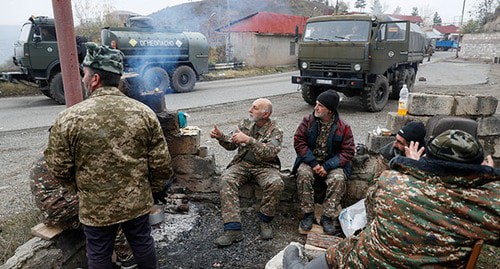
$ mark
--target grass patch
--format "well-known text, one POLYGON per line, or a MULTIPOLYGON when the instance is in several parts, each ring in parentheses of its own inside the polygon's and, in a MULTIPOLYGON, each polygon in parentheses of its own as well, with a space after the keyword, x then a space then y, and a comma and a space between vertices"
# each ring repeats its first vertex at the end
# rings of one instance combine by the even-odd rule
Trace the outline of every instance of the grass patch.
POLYGON ((15 216, 11 219, 4 222, 5 223, 0 223, 0 264, 4 264, 10 257, 14 255, 16 249, 32 238, 31 231, 31 227, 32 227, 39 223, 40 212, 35 209, 26 212, 15 216))
POLYGON ((250 68, 247 67, 239 69, 215 70, 211 71, 207 74, 203 75, 203 81, 211 81, 215 80, 236 78, 245 77, 250 77, 278 73, 294 71, 298 69, 294 66, 279 66, 275 67, 250 68))
POLYGON ((0 82, 0 98, 3 97, 25 96, 41 95, 42 94, 38 88, 36 87, 20 83, 0 82))

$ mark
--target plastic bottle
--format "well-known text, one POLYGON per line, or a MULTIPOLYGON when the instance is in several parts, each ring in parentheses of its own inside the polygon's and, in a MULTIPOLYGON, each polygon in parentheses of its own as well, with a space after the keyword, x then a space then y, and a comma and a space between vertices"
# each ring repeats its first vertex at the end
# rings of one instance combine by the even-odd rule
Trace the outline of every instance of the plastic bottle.
POLYGON ((398 110, 398 115, 402 115, 403 116, 407 114, 408 108, 408 100, 409 92, 406 84, 404 84, 402 89, 400 91, 399 103, 398 110))

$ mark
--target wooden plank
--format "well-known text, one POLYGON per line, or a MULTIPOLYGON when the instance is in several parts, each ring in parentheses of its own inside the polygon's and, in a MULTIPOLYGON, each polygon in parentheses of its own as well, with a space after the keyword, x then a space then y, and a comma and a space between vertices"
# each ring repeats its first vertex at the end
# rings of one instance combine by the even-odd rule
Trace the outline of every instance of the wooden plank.
POLYGON ((328 235, 324 234, 309 233, 306 240, 306 244, 325 249, 333 245, 335 245, 342 241, 342 238, 335 236, 328 235))
POLYGON ((40 223, 35 226, 31 228, 31 234, 46 240, 50 240, 64 231, 65 230, 61 228, 56 226, 49 226, 43 223, 40 223))
POLYGON ((306 235, 310 233, 323 234, 324 234, 323 229, 323 227, 319 225, 315 224, 313 224, 312 229, 308 231, 301 229, 299 224, 299 234, 306 235))

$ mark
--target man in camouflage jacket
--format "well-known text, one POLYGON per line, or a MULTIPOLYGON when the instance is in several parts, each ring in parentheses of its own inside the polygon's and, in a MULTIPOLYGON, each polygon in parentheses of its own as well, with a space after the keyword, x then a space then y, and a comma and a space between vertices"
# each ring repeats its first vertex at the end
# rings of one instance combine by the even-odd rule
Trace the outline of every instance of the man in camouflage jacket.
POLYGON ((142 268, 156 268, 156 255, 149 220, 149 212, 153 204, 153 196, 160 198, 164 186, 172 174, 170 155, 156 114, 144 104, 127 97, 117 89, 123 69, 123 56, 120 51, 92 43, 87 43, 87 53, 83 63, 84 69, 83 84, 90 97, 60 113, 50 131, 48 146, 44 153, 49 170, 55 179, 63 181, 75 181, 79 198, 79 218, 85 232, 88 263, 89 268, 111 268, 111 257, 114 239, 119 226, 123 229, 138 265, 142 268))
POLYGON ((254 101, 249 111, 249 119, 244 120, 239 124, 238 129, 229 135, 225 135, 215 125, 210 134, 211 138, 216 138, 221 146, 228 150, 239 150, 221 177, 221 186, 220 193, 222 208, 222 215, 224 223, 224 235, 217 238, 215 243, 220 246, 227 246, 242 240, 239 197, 239 190, 242 185, 252 179, 256 181, 263 190, 263 195, 258 216, 261 221, 260 229, 262 239, 271 239, 273 236, 271 224, 284 187, 280 172, 280 162, 277 154, 281 151, 282 132, 270 118, 272 111, 272 103, 267 99, 260 98, 254 101))
POLYGON ((294 145, 297 156, 292 173, 297 173, 297 185, 301 210, 304 215, 300 223, 300 228, 307 231, 311 229, 313 224, 315 196, 319 195, 315 191, 324 193, 323 204, 323 215, 320 222, 326 234, 335 234, 335 222, 341 210, 341 202, 346 190, 346 180, 351 174, 351 161, 355 152, 355 146, 351 127, 340 118, 337 111, 339 100, 339 94, 331 89, 319 94, 313 113, 304 117, 294 136, 294 145))
POLYGON ((460 130, 448 130, 429 141, 426 147, 426 157, 420 159, 416 148, 411 142, 412 154, 407 156, 415 159, 398 156, 391 160, 390 165, 391 169, 384 172, 368 192, 367 199, 371 199, 369 211, 373 211, 374 219, 357 235, 350 236, 336 245, 329 248, 326 253, 316 258, 305 266, 299 263, 297 247, 286 247, 284 258, 284 269, 315 268, 319 269, 334 268, 464 268, 475 241, 482 239, 485 243, 500 246, 500 170, 493 168, 492 160, 488 163, 482 163, 484 157, 482 147, 474 136, 460 130))

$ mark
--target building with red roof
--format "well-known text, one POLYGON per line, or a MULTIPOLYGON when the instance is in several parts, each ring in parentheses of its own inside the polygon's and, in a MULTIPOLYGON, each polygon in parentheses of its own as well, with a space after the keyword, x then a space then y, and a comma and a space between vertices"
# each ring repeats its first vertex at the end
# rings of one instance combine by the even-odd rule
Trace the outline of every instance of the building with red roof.
POLYGON ((233 61, 245 61, 247 66, 254 66, 258 67, 267 66, 288 65, 296 62, 296 44, 294 40, 295 36, 296 28, 300 36, 303 32, 307 17, 298 16, 268 12, 257 12, 233 22, 216 30, 216 31, 228 34, 228 41, 230 48, 233 61))

